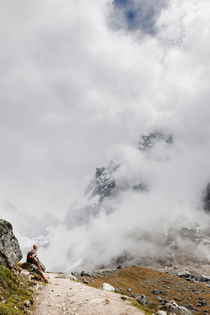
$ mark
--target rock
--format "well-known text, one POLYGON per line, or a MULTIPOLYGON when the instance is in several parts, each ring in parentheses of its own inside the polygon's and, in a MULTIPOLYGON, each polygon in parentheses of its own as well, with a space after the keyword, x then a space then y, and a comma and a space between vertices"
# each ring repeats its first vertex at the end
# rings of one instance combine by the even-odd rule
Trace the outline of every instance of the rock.
POLYGON ((192 315, 192 313, 186 308, 182 306, 180 306, 173 300, 166 304, 166 310, 170 312, 182 315, 192 315))
POLYGON ((132 292, 132 290, 133 289, 129 288, 127 290, 128 293, 132 292))
POLYGON ((152 293, 156 295, 159 295, 160 293, 160 291, 158 290, 153 290, 152 293))
POLYGON ((30 275, 29 271, 25 270, 21 270, 20 274, 24 276, 29 276, 30 275))
POLYGON ((118 270, 122 269, 122 266, 120 265, 118 266, 117 267, 118 270))
POLYGON ((155 299, 160 302, 162 302, 162 298, 159 296, 158 295, 155 299))
POLYGON ((25 308, 26 307, 30 307, 31 306, 31 302, 29 300, 25 300, 24 303, 25 308))
POLYGON ((133 293, 131 296, 135 299, 140 295, 133 293))
POLYGON ((116 293, 120 293, 122 290, 122 288, 116 288, 115 291, 116 293))
POLYGON ((200 278, 200 281, 203 282, 210 282, 210 276, 206 275, 202 275, 200 278))
POLYGON ((100 289, 105 291, 114 292, 115 290, 115 288, 109 284, 107 283, 103 283, 101 287, 100 288, 100 289))
POLYGON ((72 274, 70 274, 69 277, 70 280, 77 281, 79 279, 77 277, 72 274))
POLYGON ((168 314, 164 311, 160 310, 156 312, 156 315, 166 315, 168 314))
POLYGON ((191 310, 195 310, 194 306, 191 304, 190 303, 187 307, 187 309, 191 310))
POLYGON ((136 299, 137 302, 143 305, 145 305, 147 301, 146 297, 143 293, 141 296, 137 296, 136 299))
POLYGON ((22 259, 22 254, 19 245, 18 241, 14 235, 12 225, 8 222, 4 220, 0 219, 0 263, 6 267, 11 268, 22 259))
POLYGON ((7 303, 7 302, 1 295, 0 298, 1 303, 3 303, 3 304, 7 303))
POLYGON ((29 264, 32 270, 36 273, 42 276, 41 272, 40 271, 37 267, 37 266, 33 264, 29 264))
POLYGON ((83 281, 82 282, 86 284, 90 284, 89 283, 85 278, 81 280, 83 281))
POLYGON ((149 300, 148 301, 147 299, 146 304, 148 307, 152 307, 153 306, 153 302, 149 300))
POLYGON ((182 278, 186 278, 185 279, 192 277, 191 276, 190 272, 186 271, 187 272, 178 273, 178 276, 182 278))
POLYGON ((173 136, 170 134, 165 134, 160 131, 157 130, 157 131, 150 132, 150 133, 146 135, 142 135, 142 136, 138 144, 138 149, 143 152, 152 150, 156 143, 161 142, 165 143, 165 144, 169 145, 173 144, 173 136))

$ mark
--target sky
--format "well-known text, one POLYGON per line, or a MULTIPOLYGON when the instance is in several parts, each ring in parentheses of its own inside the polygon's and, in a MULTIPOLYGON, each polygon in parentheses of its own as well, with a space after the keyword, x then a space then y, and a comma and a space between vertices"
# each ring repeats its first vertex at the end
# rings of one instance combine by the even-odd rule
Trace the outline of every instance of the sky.
POLYGON ((171 190, 183 180, 186 200, 194 195, 197 203, 199 194, 210 179, 209 162, 210 154, 209 150, 210 128, 209 122, 210 112, 209 100, 210 96, 209 84, 210 80, 210 5, 208 0, 96 0, 58 0, 27 1, 21 0, 0 0, 0 63, 1 67, 0 80, 0 199, 2 205, 10 204, 21 212, 38 216, 44 213, 50 213, 60 218, 64 217, 72 203, 79 199, 97 167, 107 165, 113 157, 128 162, 128 170, 139 171, 139 162, 134 151, 142 134, 159 129, 172 133, 176 144, 172 154, 175 158, 171 168, 163 171, 166 175, 161 183, 157 182, 160 175, 155 164, 143 163, 146 176, 164 190, 170 177, 171 190), (154 170, 155 175, 149 175, 150 168, 154 170))

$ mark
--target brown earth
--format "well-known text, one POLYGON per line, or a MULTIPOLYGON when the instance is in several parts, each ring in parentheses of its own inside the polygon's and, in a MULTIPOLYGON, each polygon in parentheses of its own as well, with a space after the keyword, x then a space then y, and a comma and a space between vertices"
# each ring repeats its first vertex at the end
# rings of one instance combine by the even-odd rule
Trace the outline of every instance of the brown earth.
POLYGON ((100 276, 96 278, 92 277, 81 277, 81 280, 86 278, 91 286, 98 288, 105 282, 110 284, 116 288, 122 288, 121 293, 130 296, 134 293, 140 295, 144 294, 148 299, 154 303, 153 311, 161 308, 162 304, 155 299, 159 296, 163 299, 171 300, 175 300, 178 304, 186 307, 191 303, 197 310, 196 312, 192 311, 192 313, 199 314, 210 314, 210 288, 205 284, 198 282, 188 281, 175 275, 139 266, 129 266, 117 271, 112 272, 112 271, 105 276, 100 276), (162 294, 154 295, 153 290, 165 291, 162 294), (206 302, 206 306, 197 306, 201 300, 206 302), (131 289, 132 291, 128 293, 127 289, 131 289))

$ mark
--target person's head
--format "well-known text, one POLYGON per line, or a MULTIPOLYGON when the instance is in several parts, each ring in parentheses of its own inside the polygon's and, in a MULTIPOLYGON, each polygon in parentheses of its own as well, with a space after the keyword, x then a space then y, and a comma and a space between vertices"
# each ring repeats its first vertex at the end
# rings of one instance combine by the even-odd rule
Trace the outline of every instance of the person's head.
POLYGON ((36 244, 35 244, 32 246, 34 247, 32 248, 37 250, 38 249, 38 245, 36 244))

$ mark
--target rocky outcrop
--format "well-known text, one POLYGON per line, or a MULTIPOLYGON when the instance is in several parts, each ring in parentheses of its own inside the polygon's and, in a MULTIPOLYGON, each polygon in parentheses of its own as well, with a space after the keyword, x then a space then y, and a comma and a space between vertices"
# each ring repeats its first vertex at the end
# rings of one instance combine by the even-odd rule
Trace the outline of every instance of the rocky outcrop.
POLYGON ((115 190, 116 184, 116 182, 114 178, 113 179, 113 174, 120 168, 120 164, 119 163, 115 161, 111 161, 108 166, 109 167, 104 167, 96 168, 96 172, 94 177, 90 182, 87 188, 86 187, 85 195, 87 195, 89 199, 93 198, 96 196, 100 197, 99 198, 99 202, 102 202, 104 198, 112 196, 116 194, 115 190))
POLYGON ((156 143, 160 142, 164 142, 165 144, 169 145, 173 144, 173 136, 170 134, 166 134, 159 131, 153 131, 155 132, 150 132, 150 133, 146 135, 142 135, 140 140, 138 144, 138 149, 141 151, 150 151, 154 147, 156 143))
POLYGON ((21 260, 22 256, 18 241, 14 235, 12 225, 8 222, 4 220, 0 219, 0 264, 4 265, 5 267, 12 268, 15 264, 21 260))

